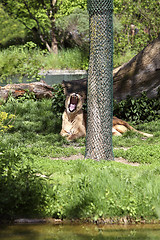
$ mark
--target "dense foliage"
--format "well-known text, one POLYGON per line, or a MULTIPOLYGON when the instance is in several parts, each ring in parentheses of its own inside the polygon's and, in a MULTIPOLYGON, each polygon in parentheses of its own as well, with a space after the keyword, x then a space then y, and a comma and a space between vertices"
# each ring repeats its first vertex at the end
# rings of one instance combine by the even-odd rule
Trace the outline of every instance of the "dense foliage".
POLYGON ((24 45, 18 46, 20 47, 11 46, 7 49, 1 51, 0 54, 0 82, 7 81, 11 82, 10 81, 15 77, 19 79, 20 82, 24 76, 25 76, 31 80, 36 79, 34 78, 40 79, 40 75, 38 75, 40 69, 43 65, 42 60, 43 55, 43 51, 39 51, 41 50, 35 48, 36 44, 32 42, 29 42, 24 45))
POLYGON ((147 43, 151 42, 154 38, 158 37, 159 31, 160 16, 159 13, 160 7, 160 3, 156 0, 151 1, 145 0, 131 0, 127 1, 125 0, 121 1, 119 0, 115 0, 114 3, 114 12, 116 17, 120 20, 121 24, 121 31, 115 35, 115 51, 120 54, 120 52, 125 52, 127 48, 131 47, 134 51, 138 52, 144 48, 147 44, 147 43))
POLYGON ((84 2, 82 1, 75 1, 73 2, 69 0, 67 2, 65 1, 56 1, 58 0, 50 1, 45 1, 47 0, 39 1, 36 0, 32 1, 24 1, 20 0, 16 1, 10 0, 2 0, 2 5, 5 11, 14 18, 20 21, 25 27, 28 31, 32 32, 34 40, 43 43, 50 52, 52 51, 56 54, 58 50, 57 47, 57 30, 55 24, 55 20, 58 15, 69 13, 75 8, 78 7, 82 7, 82 5, 84 9, 84 2))
POLYGON ((114 115, 119 116, 119 118, 128 120, 129 121, 136 123, 145 122, 147 122, 159 119, 160 117, 160 97, 158 93, 157 98, 152 99, 148 98, 145 92, 143 92, 141 96, 142 97, 136 98, 129 96, 124 100, 118 103, 115 100, 114 103, 114 115))
MULTIPOLYGON (((18 20, 22 24, 23 24, 27 33, 32 33, 33 41, 43 44, 49 51, 53 50, 57 43, 59 47, 64 45, 69 46, 71 45, 71 39, 76 42, 77 45, 82 45, 82 42, 88 41, 88 30, 89 26, 88 21, 88 15, 86 11, 87 5, 87 0, 83 0, 79 1, 75 0, 74 1, 68 0, 62 1, 56 0, 51 3, 47 1, 24 1, 2 0, 2 5, 0 6, 0 10, 4 15, 0 29, 5 25, 7 26, 11 17, 18 20)), ((144 0, 133 0, 126 1, 114 0, 114 39, 115 43, 114 46, 116 55, 126 53, 131 48, 133 52, 137 52, 144 48, 144 46, 158 36, 159 32, 159 25, 160 21, 159 12, 160 6, 157 0, 152 1, 144 0)), ((16 23, 15 25, 20 31, 21 26, 16 23)), ((7 28, 3 28, 3 32, 10 30, 7 28)), ((4 44, 4 37, 0 42, 4 44)), ((5 38, 7 42, 10 39, 5 38)))
POLYGON ((0 136, 0 215, 1 219, 13 219, 19 217, 37 217, 76 218, 89 218, 95 220, 102 218, 122 219, 124 217, 138 221, 153 218, 158 218, 159 214, 160 169, 159 163, 160 157, 159 146, 160 136, 160 122, 158 121, 140 125, 139 129, 150 132, 154 134, 153 138, 144 139, 141 135, 133 133, 127 133, 122 137, 113 137, 114 153, 115 157, 124 157, 130 162, 136 162, 140 164, 138 167, 112 161, 103 161, 97 162, 93 160, 73 160, 67 161, 62 159, 69 157, 73 159, 75 155, 80 153, 84 155, 85 150, 84 145, 85 139, 81 139, 76 142, 69 143, 58 134, 61 128, 61 116, 52 105, 52 100, 45 100, 37 101, 31 96, 25 97, 28 99, 21 98, 17 100, 11 97, 6 103, 2 103, 1 110, 10 114, 16 113, 14 126, 11 130, 0 136))
POLYGON ((0 23, 1 21, 0 30, 1 34, 0 35, 0 47, 6 47, 13 44, 22 44, 23 40, 25 37, 25 28, 20 22, 15 19, 10 17, 3 9, 0 3, 0 23))
MULTIPOLYGON (((89 43, 89 19, 87 11, 87 1, 83 0, 79 1, 75 0, 59 1, 52 1, 51 6, 48 1, 18 1, 8 0, 3 0, 0 6, 0 10, 1 24, 0 29, 1 33, 0 38, 0 44, 1 48, 15 44, 23 44, 23 46, 4 51, 1 51, 0 62, 0 72, 1 80, 10 76, 19 74, 20 77, 26 75, 36 77, 38 76, 38 71, 43 68, 60 69, 88 69, 89 43), (73 61, 64 61, 64 55, 62 56, 60 50, 57 58, 52 54, 46 54, 47 50, 57 52, 58 48, 64 50, 71 49, 73 61), (78 48, 77 58, 75 58, 75 47, 78 48), (27 44, 32 51, 27 52, 26 49, 27 44), (40 51, 39 47, 47 49, 44 51, 40 51), (37 59, 34 58, 37 54, 37 59)), ((152 1, 143 0, 127 1, 114 0, 114 16, 113 20, 114 26, 114 67, 117 67, 130 59, 141 50, 159 34, 159 4, 156 0, 152 1)))

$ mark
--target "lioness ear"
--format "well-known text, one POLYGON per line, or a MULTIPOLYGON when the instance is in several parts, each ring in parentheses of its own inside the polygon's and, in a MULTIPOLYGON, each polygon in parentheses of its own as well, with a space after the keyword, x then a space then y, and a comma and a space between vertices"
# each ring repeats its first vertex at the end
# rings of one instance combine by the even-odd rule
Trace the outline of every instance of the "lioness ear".
POLYGON ((84 102, 84 98, 85 97, 81 96, 81 101, 84 102))

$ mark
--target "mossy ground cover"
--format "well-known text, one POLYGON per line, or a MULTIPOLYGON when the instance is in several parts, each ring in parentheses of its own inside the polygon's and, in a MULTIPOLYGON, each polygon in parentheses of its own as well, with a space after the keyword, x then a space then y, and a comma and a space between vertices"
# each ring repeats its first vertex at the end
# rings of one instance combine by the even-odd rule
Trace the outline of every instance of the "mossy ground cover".
POLYGON ((0 200, 0 214, 1 218, 38 217, 51 217, 65 219, 84 219, 88 218, 93 220, 109 218, 119 218, 128 217, 129 219, 142 220, 158 219, 160 215, 160 120, 135 126, 141 131, 153 133, 154 138, 145 138, 138 134, 131 132, 126 133, 121 137, 113 137, 114 154, 115 158, 120 157, 124 158, 129 162, 136 162, 140 164, 139 166, 133 166, 114 161, 103 161, 98 162, 90 159, 66 160, 61 160, 65 157, 80 154, 85 155, 85 139, 82 138, 75 142, 69 143, 63 138, 59 134, 61 127, 61 116, 55 112, 52 106, 52 100, 46 100, 36 101, 33 99, 23 100, 17 100, 10 98, 9 102, 1 104, 1 110, 15 115, 14 127, 7 132, 0 135, 0 200))

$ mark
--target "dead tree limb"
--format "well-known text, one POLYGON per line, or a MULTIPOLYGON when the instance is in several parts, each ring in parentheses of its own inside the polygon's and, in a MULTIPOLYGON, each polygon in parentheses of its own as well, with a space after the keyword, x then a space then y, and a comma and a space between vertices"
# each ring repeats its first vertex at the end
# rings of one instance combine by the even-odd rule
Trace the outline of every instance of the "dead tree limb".
POLYGON ((7 84, 6 86, 2 87, 0 87, 0 98, 7 100, 8 96, 11 95, 16 98, 19 97, 23 96, 26 92, 30 92, 34 93, 36 98, 38 99, 45 98, 52 98, 53 96, 53 87, 52 87, 48 85, 43 81, 39 81, 41 82, 26 83, 12 84, 7 84))

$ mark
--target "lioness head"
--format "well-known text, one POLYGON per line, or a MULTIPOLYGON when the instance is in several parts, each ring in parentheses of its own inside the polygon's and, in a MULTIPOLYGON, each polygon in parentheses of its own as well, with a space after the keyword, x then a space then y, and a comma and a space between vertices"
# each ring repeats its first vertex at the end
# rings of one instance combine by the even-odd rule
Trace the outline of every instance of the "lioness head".
POLYGON ((79 94, 74 93, 70 94, 66 99, 65 104, 66 109, 68 114, 71 114, 77 112, 81 109, 82 109, 83 103, 83 99, 79 94))

